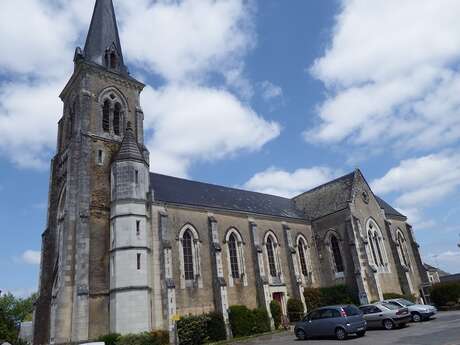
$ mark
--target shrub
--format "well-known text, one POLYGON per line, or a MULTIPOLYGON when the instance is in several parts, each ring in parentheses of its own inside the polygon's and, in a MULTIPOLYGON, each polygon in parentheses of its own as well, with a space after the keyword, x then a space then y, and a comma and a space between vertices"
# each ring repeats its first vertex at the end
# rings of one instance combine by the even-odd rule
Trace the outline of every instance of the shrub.
POLYGON ((307 311, 310 311, 317 308, 321 306, 321 293, 319 288, 305 288, 304 290, 305 304, 306 302, 307 311))
POLYGON ((310 311, 319 307, 328 305, 345 304, 359 304, 356 298, 346 285, 337 285, 335 286, 319 288, 308 288, 304 289, 304 293, 305 301, 307 306, 307 310, 310 311))
POLYGON ((121 337, 121 335, 117 333, 112 333, 99 337, 97 340, 100 342, 104 342, 105 344, 106 345, 116 345, 117 340, 121 337))
POLYGON ((282 313, 282 311, 281 306, 279 302, 275 300, 272 300, 270 303, 270 310, 274 321, 275 329, 278 329, 281 323, 282 313))
POLYGON ((151 334, 151 338, 153 342, 149 345, 168 345, 170 342, 169 336, 169 332, 168 331, 160 330, 156 330, 158 331, 153 331, 149 334, 151 334))
POLYGON ((204 343, 207 336, 206 331, 208 319, 207 315, 200 315, 198 316, 190 316, 181 318, 177 323, 177 327, 179 340, 179 345, 199 345, 204 343))
POLYGON ((252 311, 254 319, 254 323, 253 332, 254 334, 263 333, 269 332, 271 329, 270 324, 270 320, 267 312, 265 309, 259 308, 260 309, 255 309, 252 311))
POLYGON ((404 294, 406 295, 395 293, 384 293, 383 296, 384 299, 395 299, 400 298, 408 300, 415 303, 416 299, 415 295, 411 294, 404 294))
POLYGON ((146 332, 138 334, 129 334, 118 337, 115 344, 118 345, 165 345, 169 344, 169 337, 167 333, 162 331, 152 332, 153 333, 146 332))
POLYGON ((233 305, 235 306, 230 306, 229 311, 229 319, 232 331, 234 337, 242 337, 252 335, 254 331, 255 320, 254 313, 245 306, 241 305, 233 305))
POLYGON ((199 345, 208 342, 215 342, 227 339, 226 338, 226 330, 224 321, 222 315, 213 311, 212 313, 195 316, 182 317, 177 324, 179 343, 181 345, 199 345))
POLYGON ((301 300, 290 298, 287 303, 287 307, 288 317, 290 322, 296 322, 301 320, 304 314, 304 308, 303 304, 301 300))
POLYGON ((460 298, 460 282, 447 282, 445 283, 439 283, 432 286, 430 294, 431 299, 435 305, 440 306, 445 306, 458 303, 460 298))
POLYGON ((321 299, 322 305, 327 305, 348 304, 357 304, 353 295, 346 285, 337 285, 335 286, 320 288, 321 292, 321 299))
POLYGON ((214 342, 220 341, 222 340, 226 340, 227 336, 225 323, 221 314, 216 312, 212 312, 207 315, 208 317, 206 325, 207 335, 207 340, 214 342))

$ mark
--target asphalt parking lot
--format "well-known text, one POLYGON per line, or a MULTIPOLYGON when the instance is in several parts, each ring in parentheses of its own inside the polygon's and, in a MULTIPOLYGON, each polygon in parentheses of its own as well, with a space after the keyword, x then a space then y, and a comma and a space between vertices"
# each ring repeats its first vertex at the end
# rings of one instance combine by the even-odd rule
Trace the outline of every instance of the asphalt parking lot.
POLYGON ((344 341, 340 341, 333 339, 311 339, 304 341, 297 340, 292 332, 285 332, 277 334, 265 336, 242 342, 243 344, 260 345, 276 345, 280 344, 287 345, 312 345, 316 344, 327 345, 345 344, 350 345, 358 344, 367 345, 385 345, 389 344, 396 345, 460 345, 460 311, 454 311, 452 312, 439 312, 435 318, 430 320, 419 323, 411 323, 405 328, 388 331, 384 330, 369 330, 364 337, 360 338, 351 337, 344 341))

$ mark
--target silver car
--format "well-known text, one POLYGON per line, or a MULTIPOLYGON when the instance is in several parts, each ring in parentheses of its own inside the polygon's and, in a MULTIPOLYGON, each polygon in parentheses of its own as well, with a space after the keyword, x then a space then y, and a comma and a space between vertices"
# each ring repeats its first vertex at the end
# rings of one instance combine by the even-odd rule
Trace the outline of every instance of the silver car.
POLYGON ((396 299, 392 299, 384 300, 383 302, 391 304, 400 307, 407 307, 412 317, 412 321, 419 322, 423 320, 428 319, 437 313, 437 309, 433 306, 430 305, 416 304, 405 299, 400 298, 396 299))
POLYGON ((367 322, 368 328, 384 328, 388 330, 394 329, 396 327, 402 327, 406 324, 411 321, 411 316, 409 312, 408 308, 402 307, 397 307, 393 304, 379 303, 375 303, 373 304, 365 305, 358 307, 363 313, 364 318, 367 322))

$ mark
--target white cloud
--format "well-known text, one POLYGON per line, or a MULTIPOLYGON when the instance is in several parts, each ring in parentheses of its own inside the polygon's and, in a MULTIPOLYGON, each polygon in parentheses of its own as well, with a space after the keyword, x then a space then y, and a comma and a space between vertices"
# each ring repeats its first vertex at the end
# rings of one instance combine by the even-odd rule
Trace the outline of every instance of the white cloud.
POLYGON ((279 135, 281 126, 274 122, 268 122, 259 116, 250 108, 241 103, 236 97, 227 91, 190 85, 186 86, 177 86, 171 85, 158 90, 148 87, 144 92, 143 102, 145 109, 145 126, 154 130, 154 134, 147 144, 151 153, 151 170, 182 176, 185 176, 192 161, 203 161, 219 159, 243 151, 253 151, 258 150, 266 143, 279 135))
POLYGON ((337 143, 344 141, 360 147, 364 144, 406 150, 430 149, 451 144, 460 139, 460 101, 458 97, 460 90, 460 75, 453 66, 460 61, 460 24, 456 14, 460 9, 460 2, 453 0, 410 0, 402 2, 397 0, 379 0, 370 2, 366 0, 343 0, 341 10, 337 17, 331 43, 323 56, 315 61, 311 69, 312 74, 326 85, 328 92, 326 100, 318 107, 319 119, 318 125, 304 133, 305 139, 312 142, 337 143))
POLYGON ((16 297, 19 298, 26 298, 30 297, 33 293, 37 292, 37 288, 12 288, 14 289, 2 288, 0 286, 0 290, 2 293, 2 295, 10 293, 16 297))
POLYGON ((28 264, 35 265, 39 265, 41 260, 41 255, 40 251, 26 250, 21 256, 22 261, 28 264))
POLYGON ((395 191, 399 195, 396 200, 396 204, 402 207, 419 207, 428 205, 436 202, 442 199, 450 193, 454 192, 460 184, 460 155, 455 153, 444 152, 401 161, 398 166, 391 169, 382 177, 371 182, 374 193, 385 194, 395 191))
POLYGON ((283 91, 281 87, 277 85, 276 85, 269 81, 264 81, 260 83, 260 84, 262 91, 262 97, 267 101, 276 98, 280 97, 283 95, 283 91))
POLYGON ((129 59, 138 66, 152 72, 158 73, 167 79, 173 81, 180 81, 191 78, 195 79, 204 77, 208 72, 225 72, 237 70, 245 53, 253 46, 254 42, 252 27, 252 9, 249 2, 241 0, 230 0, 220 1, 208 0, 158 1, 153 3, 148 0, 126 1, 120 3, 120 17, 123 23, 121 34, 126 47, 125 51, 129 59))
MULTIPOLYGON (((280 129, 278 124, 266 121, 229 90, 235 91, 247 101, 252 95, 252 85, 244 75, 245 55, 254 46, 256 38, 253 23, 254 1, 234 0, 183 0, 179 1, 121 0, 116 2, 122 42, 128 63, 137 66, 144 74, 139 77, 146 81, 151 74, 159 74, 165 78, 165 85, 157 90, 148 87, 140 99, 145 106, 147 141, 152 152, 152 169, 177 175, 185 175, 192 162, 218 159, 244 151, 258 150, 268 141, 278 136, 280 129), (221 85, 210 87, 210 79, 216 74, 220 74, 221 85)), ((0 15, 0 44, 9 48, 0 57, 0 119, 0 153, 18 166, 29 168, 47 168, 49 157, 56 144, 57 122, 62 113, 62 105, 57 96, 72 73, 72 59, 74 50, 88 30, 94 0, 85 0, 69 3, 63 0, 33 0, 21 1, 5 0, 0 15), (18 14, 27 19, 19 21, 18 14)))
POLYGON ((435 266, 439 266, 445 269, 450 273, 460 273, 460 251, 447 250, 447 251, 434 254, 435 253, 428 254, 426 258, 428 262, 435 266))
POLYGON ((264 171, 257 173, 246 182, 243 187, 247 189, 259 192, 287 197, 293 197, 329 181, 337 176, 337 172, 335 172, 331 169, 326 167, 315 167, 298 169, 292 172, 290 172, 272 167, 264 171))

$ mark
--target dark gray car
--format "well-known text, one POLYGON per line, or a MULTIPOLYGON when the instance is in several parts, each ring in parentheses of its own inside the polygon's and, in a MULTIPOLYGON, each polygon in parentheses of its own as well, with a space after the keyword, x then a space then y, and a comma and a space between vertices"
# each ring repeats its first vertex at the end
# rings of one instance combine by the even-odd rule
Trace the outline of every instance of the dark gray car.
POLYGON ((296 324, 294 331, 297 338, 303 340, 312 337, 334 336, 340 340, 346 339, 349 334, 356 334, 361 337, 365 335, 367 326, 366 321, 364 320, 362 312, 355 305, 339 305, 337 306, 328 306, 316 309, 307 314, 307 316, 301 321, 296 324))

